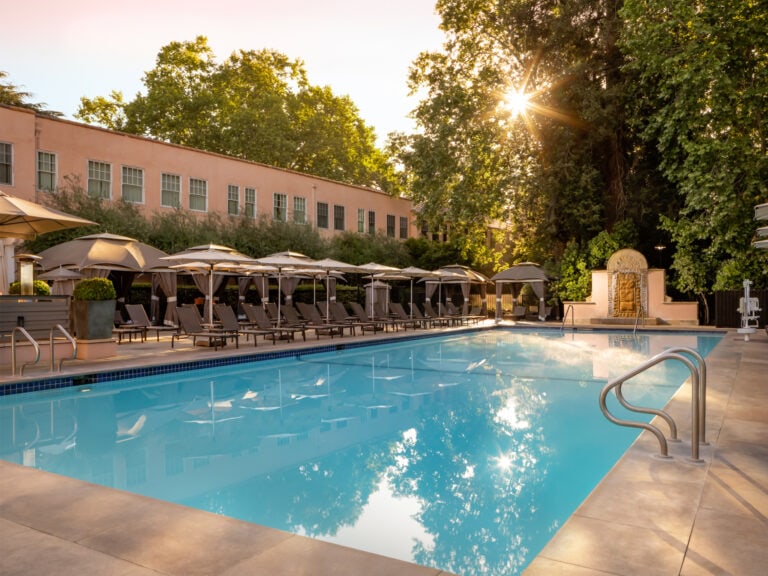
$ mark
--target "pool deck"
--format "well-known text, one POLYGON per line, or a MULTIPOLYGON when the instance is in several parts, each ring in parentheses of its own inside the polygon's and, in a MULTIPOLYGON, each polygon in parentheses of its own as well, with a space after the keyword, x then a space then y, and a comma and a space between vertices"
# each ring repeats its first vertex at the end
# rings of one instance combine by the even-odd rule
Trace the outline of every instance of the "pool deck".
MULTIPOLYGON (((731 330, 708 357, 707 444, 701 447, 701 463, 690 462, 690 386, 684 386, 666 408, 678 422, 681 443, 669 443, 672 459, 658 459, 658 440, 645 431, 524 572, 525 576, 654 575, 763 575, 768 560, 768 337, 762 329, 747 342, 731 330)), ((322 575, 348 574, 421 576, 447 574, 437 569, 423 567, 156 500, 0 461, 0 575, 20 574, 95 575, 178 575, 303 574, 322 575)), ((64 364, 64 374, 90 373, 254 352, 252 343, 241 343, 240 349, 210 350, 184 342, 172 351, 168 337, 119 345, 118 355, 107 360, 64 364)), ((332 341, 310 337, 306 343, 279 344, 259 343, 256 352, 323 345, 332 341)), ((27 376, 41 378, 48 374, 32 368, 27 376)), ((409 331, 384 336, 390 338, 413 334, 409 331)), ((356 337, 371 340, 382 338, 380 334, 356 337)), ((12 380, 2 374, 0 386, 12 380)))

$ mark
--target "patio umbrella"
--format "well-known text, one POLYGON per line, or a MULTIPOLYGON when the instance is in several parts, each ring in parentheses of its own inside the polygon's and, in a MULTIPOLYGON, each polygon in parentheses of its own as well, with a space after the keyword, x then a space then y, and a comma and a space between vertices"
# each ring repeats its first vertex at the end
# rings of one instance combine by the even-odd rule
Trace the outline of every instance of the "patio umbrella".
POLYGON ((283 271, 287 269, 305 268, 309 268, 313 267, 313 260, 304 254, 289 251, 289 252, 274 253, 265 257, 256 259, 257 263, 277 268, 278 284, 278 311, 277 326, 280 327, 281 317, 281 305, 282 281, 283 271))
POLYGON ((359 269, 354 265, 328 258, 323 259, 313 262, 313 267, 325 272, 326 282, 326 319, 330 319, 330 290, 329 288, 330 276, 334 275, 333 272, 353 272, 359 269))
POLYGON ((372 286, 371 290, 370 309, 370 318, 374 320, 374 296, 375 294, 373 286, 374 282, 374 277, 376 274, 387 273, 392 273, 399 272, 399 268, 376 263, 375 262, 371 262, 357 266, 357 272, 368 274, 372 286))
POLYGON ((421 277, 430 277, 434 274, 430 271, 429 271, 416 267, 411 266, 399 270, 398 274, 408 277, 410 280, 410 302, 409 315, 412 320, 413 318, 413 286, 414 278, 421 277))
POLYGON ((41 266, 46 270, 62 267, 75 268, 79 270, 90 268, 96 268, 142 272, 167 267, 167 263, 160 259, 168 255, 166 252, 129 237, 107 233, 101 233, 79 237, 46 249, 38 255, 42 257, 41 266))
POLYGON ((540 311, 544 311, 544 282, 550 281, 548 276, 538 264, 531 262, 525 262, 514 265, 494 275, 492 279, 496 284, 496 320, 502 318, 502 290, 504 284, 531 284, 531 286, 539 297, 540 303, 540 311))
POLYGON ((217 266, 232 268, 234 264, 252 264, 257 263, 254 259, 227 246, 210 244, 203 246, 198 246, 160 259, 166 261, 174 261, 180 264, 198 263, 192 267, 197 268, 206 266, 209 282, 209 288, 207 296, 206 321, 210 323, 213 319, 213 276, 217 266))
POLYGON ((464 300, 462 309, 465 316, 468 312, 470 284, 479 284, 484 287, 486 283, 491 283, 490 279, 482 273, 475 271, 466 266, 455 264, 440 267, 437 272, 441 274, 442 282, 448 284, 461 284, 463 297, 464 300))
POLYGON ((38 275, 38 278, 42 280, 52 280, 53 282, 51 293, 55 295, 72 295, 75 281, 83 278, 82 274, 70 269, 60 267, 38 275))
POLYGON ((11 238, 17 238, 29 240, 33 239, 39 234, 63 230, 76 227, 96 225, 95 222, 59 211, 39 204, 10 195, 0 190, 0 237, 11 238))
POLYGON ((39 234, 67 229, 82 226, 95 225, 95 222, 65 213, 30 201, 15 197, 0 190, 0 294, 6 294, 8 290, 8 277, 10 262, 13 258, 14 242, 5 238, 24 240, 33 239, 39 234))

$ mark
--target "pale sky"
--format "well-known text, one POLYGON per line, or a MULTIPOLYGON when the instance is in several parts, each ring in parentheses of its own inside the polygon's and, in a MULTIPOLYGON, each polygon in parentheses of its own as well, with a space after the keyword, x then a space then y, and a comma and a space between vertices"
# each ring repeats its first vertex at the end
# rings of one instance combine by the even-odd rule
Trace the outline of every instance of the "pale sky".
POLYGON ((81 97, 108 96, 112 90, 122 91, 126 100, 131 100, 142 87, 143 73, 154 68, 159 49, 173 41, 190 41, 199 35, 205 36, 219 63, 236 50, 274 49, 293 59, 302 59, 311 85, 328 85, 336 95, 348 95, 359 109, 361 118, 375 129, 380 145, 390 131, 413 131, 413 122, 406 117, 418 101, 409 97, 406 83, 408 68, 420 52, 440 50, 444 37, 431 0, 136 0, 131 2, 84 0, 26 0, 4 4, 0 40, 0 69, 8 74, 6 80, 32 94, 31 101, 41 103, 73 120, 81 97))

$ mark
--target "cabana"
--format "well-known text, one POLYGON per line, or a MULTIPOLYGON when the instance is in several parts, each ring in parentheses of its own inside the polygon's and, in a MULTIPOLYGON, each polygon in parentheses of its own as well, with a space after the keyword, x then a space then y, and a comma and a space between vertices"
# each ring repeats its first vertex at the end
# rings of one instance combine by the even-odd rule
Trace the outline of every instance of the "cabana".
POLYGON ((448 284, 460 286, 463 298, 462 315, 466 316, 469 312, 470 289, 473 284, 479 285, 481 292, 482 308, 485 312, 485 305, 487 290, 487 284, 493 281, 481 273, 459 264, 453 264, 444 266, 433 272, 433 277, 423 278, 422 281, 426 282, 426 300, 429 302, 436 289, 448 284))
POLYGON ((512 293, 515 298, 524 284, 530 284, 534 292, 539 298, 539 319, 542 320, 546 319, 546 315, 544 303, 545 288, 544 283, 549 281, 548 277, 541 267, 537 264, 532 262, 524 262, 515 265, 493 276, 492 279, 495 283, 496 287, 496 321, 500 321, 503 315, 502 306, 502 293, 504 286, 508 284, 512 286, 512 293))

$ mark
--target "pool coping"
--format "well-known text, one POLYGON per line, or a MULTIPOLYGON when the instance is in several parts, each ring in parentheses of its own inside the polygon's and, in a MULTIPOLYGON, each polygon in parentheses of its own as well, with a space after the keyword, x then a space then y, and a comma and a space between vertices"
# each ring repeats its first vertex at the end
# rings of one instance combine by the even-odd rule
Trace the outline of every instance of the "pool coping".
MULTIPOLYGON (((20 557, 32 573, 43 565, 56 566, 67 557, 73 574, 101 574, 107 565, 117 573, 193 574, 197 573, 244 574, 263 569, 273 574, 296 573, 303 569, 318 574, 353 573, 380 574, 446 574, 439 570, 418 566, 257 526, 0 461, 0 552, 8 558, 20 557), (222 545, 222 534, 239 534, 243 539, 236 555, 227 558, 200 543, 215 538, 217 547, 222 545), (152 528, 144 536, 126 528, 126 522, 112 507, 124 512, 126 507, 143 512, 130 520, 152 528), (194 563, 211 571, 199 571, 190 564, 194 563), (1 542, 14 542, 12 551, 1 542), (42 544, 47 553, 36 553, 42 544), (156 539, 166 544, 159 548, 156 539)), ((757 469, 759 483, 768 478, 768 464, 762 465, 749 455, 755 441, 744 442, 732 428, 761 426, 768 432, 768 412, 758 410, 759 422, 728 417, 728 409, 736 394, 736 372, 740 381, 761 382, 768 362, 754 356, 761 346, 765 358, 767 338, 758 333, 749 344, 729 331, 708 357, 709 383, 712 394, 708 402, 708 436, 713 444, 702 449, 703 465, 685 462, 686 445, 672 446, 673 464, 654 457, 656 439, 645 431, 525 571, 526 576, 544 574, 655 574, 700 573, 701 558, 711 558, 711 551, 701 549, 714 541, 712 510, 720 506, 741 522, 755 523, 767 509, 765 493, 745 495, 742 487, 734 487, 740 496, 735 505, 716 491, 723 478, 712 479, 711 471, 725 466, 718 459, 721 439, 737 436, 727 447, 731 458, 741 457, 750 470, 757 469), (680 502, 661 512, 650 527, 648 514, 638 514, 638 497, 626 500, 627 485, 637 489, 643 507, 670 506, 666 496, 654 504, 654 485, 662 485, 677 493, 683 486, 687 495, 683 511, 680 502), (610 520, 605 510, 619 511, 621 517, 610 520), (627 505, 636 512, 628 521, 627 505), (718 496, 721 502, 709 503, 718 496)), ((767 559, 768 535, 765 524, 752 531, 752 546, 720 546, 717 566, 738 566, 732 573, 751 573, 738 568, 750 560, 761 568, 767 559)), ((687 407, 683 386, 668 405, 671 413, 685 422, 687 407)), ((743 391, 768 400, 752 384, 743 391)), ((725 542, 733 541, 731 529, 719 536, 725 542)), ((686 437, 686 428, 681 426, 680 437, 686 437)))

